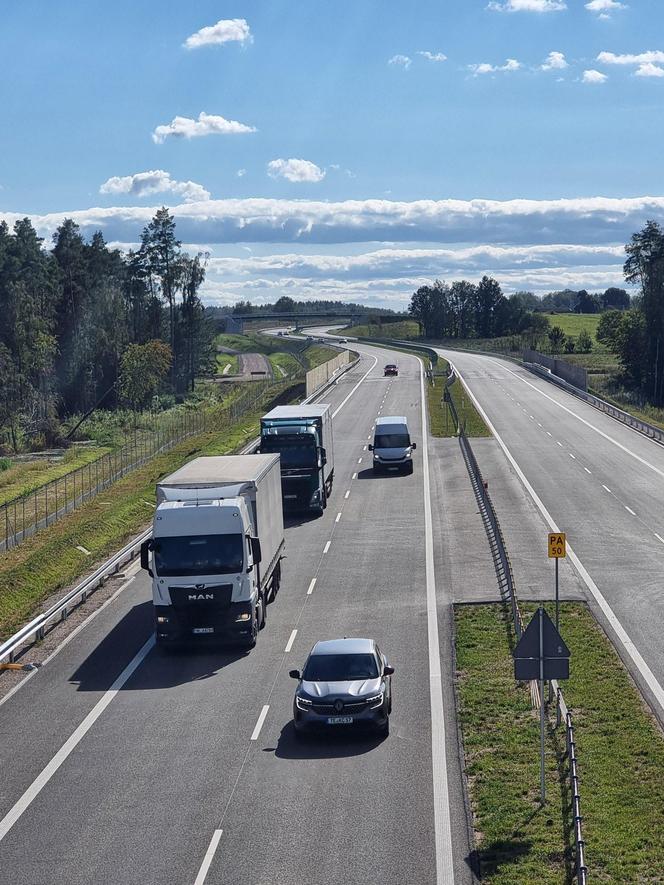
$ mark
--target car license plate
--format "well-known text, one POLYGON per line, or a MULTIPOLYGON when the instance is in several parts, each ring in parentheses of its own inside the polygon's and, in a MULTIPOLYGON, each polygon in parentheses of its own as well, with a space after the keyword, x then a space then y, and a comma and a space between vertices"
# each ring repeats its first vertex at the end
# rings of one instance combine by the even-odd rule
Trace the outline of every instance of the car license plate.
POLYGON ((328 717, 327 722, 330 725, 353 724, 353 717, 347 716, 337 716, 335 717, 328 717))
POLYGON ((199 627, 192 630, 193 634, 210 634, 214 632, 214 627, 199 627))
POLYGON ((297 498, 297 495, 295 494, 288 494, 283 496, 285 500, 286 499, 293 499, 297 498))

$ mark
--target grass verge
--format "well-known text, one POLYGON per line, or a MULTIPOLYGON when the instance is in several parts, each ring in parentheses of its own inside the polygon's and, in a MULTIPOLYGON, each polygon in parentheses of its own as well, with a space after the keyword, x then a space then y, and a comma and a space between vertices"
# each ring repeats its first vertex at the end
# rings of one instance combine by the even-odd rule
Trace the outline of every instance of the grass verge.
POLYGON ((289 402, 301 394, 301 384, 286 389, 280 396, 267 399, 265 404, 236 424, 219 430, 206 432, 190 438, 136 470, 75 512, 2 555, 0 559, 0 639, 12 633, 28 620, 42 600, 54 592, 69 585, 89 571, 93 564, 109 556, 150 521, 157 479, 176 469, 192 457, 204 454, 227 454, 239 449, 258 433, 258 419, 271 402, 289 402), (77 549, 77 544, 85 547, 93 555, 87 556, 77 549))
MULTIPOLYGON (((539 713, 531 708, 528 686, 514 682, 510 645, 511 627, 501 605, 474 605, 455 608, 458 698, 478 856, 483 880, 494 885, 554 885, 572 882, 574 849, 564 732, 553 730, 554 717, 549 720, 546 773, 548 802, 544 809, 539 806, 539 713)), ((561 605, 561 631, 571 651, 571 678, 564 686, 565 697, 574 717, 579 766, 582 810, 590 880, 599 882, 654 883, 664 879, 664 739, 612 646, 584 605, 569 603, 561 605)), ((530 617, 535 607, 523 606, 530 617)))
POLYGON ((280 380, 283 377, 294 377, 302 372, 302 368, 299 362, 292 354, 286 353, 272 353, 268 357, 272 366, 274 379, 280 380))
POLYGON ((111 447, 89 446, 83 447, 77 446, 66 451, 61 459, 42 459, 26 462, 13 461, 8 469, 0 472, 0 504, 35 490, 50 481, 69 473, 78 468, 94 461, 109 451, 111 447))
POLYGON ((239 359, 236 354, 216 353, 216 369, 218 375, 223 375, 225 367, 230 364, 230 368, 226 374, 234 375, 238 373, 239 369, 239 359))

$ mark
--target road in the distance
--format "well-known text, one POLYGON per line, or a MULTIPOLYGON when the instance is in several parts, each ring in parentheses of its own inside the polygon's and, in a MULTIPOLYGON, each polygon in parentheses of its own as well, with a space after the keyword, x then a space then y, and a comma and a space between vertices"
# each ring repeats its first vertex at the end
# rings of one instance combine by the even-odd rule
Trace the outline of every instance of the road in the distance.
MULTIPOLYGON (((106 691, 151 634, 151 609, 148 578, 141 573, 116 601, 3 706, 0 721, 0 831, 9 811, 22 799, 21 813, 0 842, 3 878, 9 882, 54 883, 194 883, 203 871, 206 882, 260 883, 451 883, 470 881, 463 795, 454 782, 452 831, 441 857, 434 822, 434 791, 446 780, 432 763, 431 661, 429 657, 423 478, 419 461, 413 476, 373 478, 366 447, 377 414, 407 414, 415 440, 422 440, 419 361, 398 354, 402 374, 395 380, 383 378, 382 365, 391 355, 377 350, 380 360, 365 355, 326 398, 342 409, 335 420, 335 487, 323 519, 293 520, 287 530, 287 552, 282 589, 255 650, 248 655, 212 651, 164 656, 152 649, 43 785, 35 780, 103 700, 106 691), (300 667, 316 639, 344 635, 374 635, 396 668, 392 733, 386 741, 334 742, 299 746, 291 733, 292 667, 300 667), (17 744, 17 734, 33 737, 17 744)), ((452 708, 446 710, 448 734, 456 734, 452 708)))
POLYGON ((622 625, 628 638, 616 643, 663 721, 664 651, 661 640, 664 629, 664 506, 664 448, 619 423, 552 384, 507 361, 482 355, 440 350, 456 366, 525 477, 560 530, 566 531, 572 547, 588 574, 588 596, 599 613, 602 597, 608 606, 601 616, 618 635, 622 625))

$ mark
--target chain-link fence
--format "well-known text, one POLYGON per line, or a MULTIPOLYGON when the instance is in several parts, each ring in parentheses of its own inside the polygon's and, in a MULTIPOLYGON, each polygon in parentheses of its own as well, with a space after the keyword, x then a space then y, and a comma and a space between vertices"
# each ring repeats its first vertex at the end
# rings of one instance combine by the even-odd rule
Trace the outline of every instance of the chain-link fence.
POLYGON ((51 524, 95 497, 115 482, 159 454, 170 449, 188 437, 210 430, 219 430, 255 410, 271 388, 276 392, 283 384, 260 380, 247 386, 230 405, 195 410, 184 408, 163 416, 154 430, 136 430, 124 445, 81 467, 67 473, 7 502, 0 506, 0 551, 5 551, 19 544, 38 530, 51 524))

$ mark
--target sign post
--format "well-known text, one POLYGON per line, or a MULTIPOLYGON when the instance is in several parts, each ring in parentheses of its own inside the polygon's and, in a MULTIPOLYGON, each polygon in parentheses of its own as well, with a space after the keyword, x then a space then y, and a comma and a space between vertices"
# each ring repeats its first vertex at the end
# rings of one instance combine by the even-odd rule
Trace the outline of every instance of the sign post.
POLYGON ((566 533, 549 533, 548 538, 548 558, 555 558, 555 592, 556 614, 556 630, 560 629, 559 610, 559 569, 558 564, 559 558, 566 558, 566 533))
POLYGON ((540 757, 541 767, 540 774, 541 804, 546 803, 545 767, 545 722, 544 699, 544 680, 569 679, 569 664, 570 652, 544 608, 541 604, 523 633, 513 652, 516 679, 520 681, 538 680, 540 692, 540 757))

